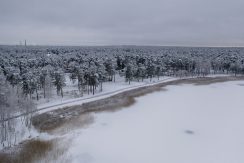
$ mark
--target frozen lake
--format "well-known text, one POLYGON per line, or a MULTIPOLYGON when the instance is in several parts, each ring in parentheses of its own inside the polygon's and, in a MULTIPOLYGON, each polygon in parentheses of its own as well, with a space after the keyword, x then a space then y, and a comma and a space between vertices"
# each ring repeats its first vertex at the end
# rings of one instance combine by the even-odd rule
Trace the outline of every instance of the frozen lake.
POLYGON ((244 81, 237 81, 233 82, 218 83, 204 86, 182 85, 176 86, 168 86, 167 90, 153 93, 137 98, 135 104, 127 108, 114 112, 107 112, 95 114, 95 122, 84 129, 79 129, 68 135, 71 144, 68 150, 68 157, 75 163, 243 163, 244 161, 244 96, 244 81))

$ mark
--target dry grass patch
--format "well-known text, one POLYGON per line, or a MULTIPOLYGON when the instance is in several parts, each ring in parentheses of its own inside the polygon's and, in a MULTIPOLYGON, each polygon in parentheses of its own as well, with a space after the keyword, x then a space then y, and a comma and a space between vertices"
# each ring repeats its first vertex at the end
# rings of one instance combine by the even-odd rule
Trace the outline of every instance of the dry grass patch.
POLYGON ((15 152, 10 151, 10 152, 7 151, 0 153, 0 162, 3 163, 30 163, 37 159, 42 157, 47 154, 47 152, 51 150, 53 146, 52 142, 50 141, 33 140, 29 140, 20 145, 19 146, 17 150, 18 151, 12 150, 15 152))

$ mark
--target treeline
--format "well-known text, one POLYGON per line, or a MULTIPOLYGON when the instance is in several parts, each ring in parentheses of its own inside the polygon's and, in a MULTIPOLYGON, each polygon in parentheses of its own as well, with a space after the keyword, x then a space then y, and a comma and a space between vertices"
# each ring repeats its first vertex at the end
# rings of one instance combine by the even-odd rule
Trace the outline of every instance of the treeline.
POLYGON ((55 87, 58 95, 63 96, 63 89, 65 86, 65 74, 69 74, 71 80, 77 80, 77 87, 81 95, 86 92, 94 94, 96 89, 102 90, 102 83, 106 81, 116 81, 115 76, 117 74, 124 76, 126 82, 134 81, 142 81, 146 78, 150 78, 164 76, 204 76, 211 73, 223 73, 244 74, 244 48, 185 48, 163 47, 101 47, 42 47, 32 46, 28 47, 6 46, 0 46, 0 60, 1 70, 7 80, 13 88, 18 86, 25 97, 34 98, 38 100, 41 92, 43 98, 50 98, 51 94, 51 88, 55 87))

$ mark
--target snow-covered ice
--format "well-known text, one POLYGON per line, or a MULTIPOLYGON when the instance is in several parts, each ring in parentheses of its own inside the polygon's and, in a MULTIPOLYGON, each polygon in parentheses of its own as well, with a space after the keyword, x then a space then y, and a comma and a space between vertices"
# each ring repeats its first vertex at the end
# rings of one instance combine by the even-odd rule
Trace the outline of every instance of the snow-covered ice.
POLYGON ((231 82, 219 83, 202 86, 186 85, 168 86, 166 91, 156 92, 137 98, 135 104, 129 107, 116 112, 107 112, 94 114, 95 122, 86 128, 78 129, 67 134, 65 139, 70 141, 70 146, 67 151, 67 157, 74 163, 150 163, 158 163, 244 163, 244 130, 243 126, 244 120, 244 105, 243 101, 244 97, 244 81, 233 81, 231 82))

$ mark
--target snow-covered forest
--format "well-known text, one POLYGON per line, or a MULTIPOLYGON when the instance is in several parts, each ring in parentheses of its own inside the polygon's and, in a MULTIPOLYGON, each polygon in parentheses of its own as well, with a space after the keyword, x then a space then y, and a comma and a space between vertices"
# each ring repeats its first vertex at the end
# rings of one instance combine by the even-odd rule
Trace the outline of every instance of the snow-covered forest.
POLYGON ((156 0, 152 1, 146 0, 38 0, 0 0, 0 163, 152 163, 244 163, 244 129, 242 125, 244 121, 244 18, 244 0, 225 1, 221 0, 156 0))
POLYGON ((146 79, 158 78, 162 76, 174 76, 178 77, 193 76, 205 76, 209 74, 230 74, 237 75, 244 74, 244 48, 207 48, 173 47, 145 47, 133 46, 89 47, 60 47, 30 46, 0 46, 0 117, 1 133, 0 141, 3 146, 10 146, 15 143, 10 141, 15 140, 15 123, 9 120, 13 117, 20 114, 24 114, 28 115, 21 121, 28 126, 30 122, 31 115, 25 113, 32 113, 36 107, 35 103, 44 99, 50 100, 52 95, 51 91, 55 88, 57 96, 64 97, 64 89, 68 80, 76 84, 77 88, 76 96, 81 97, 88 94, 92 95, 103 90, 103 82, 116 82, 116 77, 123 77, 128 84, 132 81, 140 82, 146 79))

